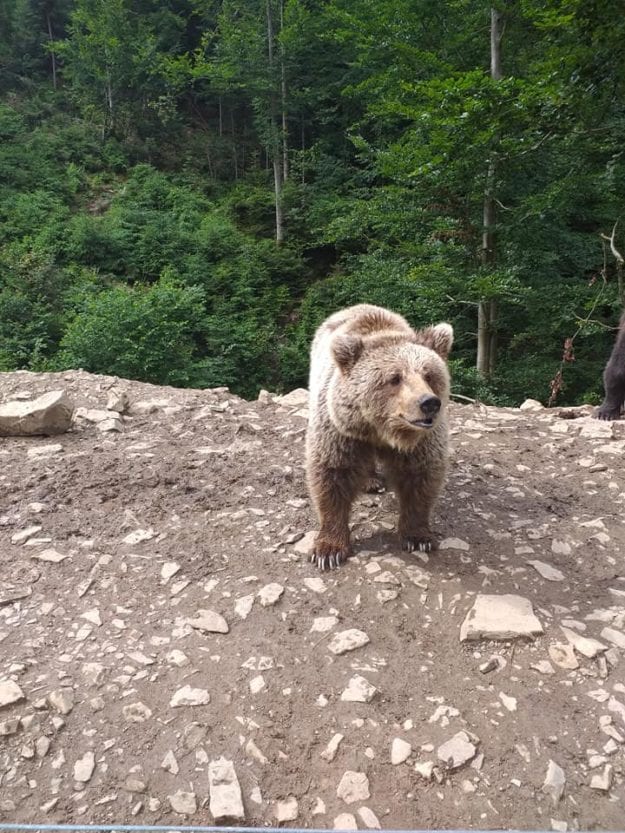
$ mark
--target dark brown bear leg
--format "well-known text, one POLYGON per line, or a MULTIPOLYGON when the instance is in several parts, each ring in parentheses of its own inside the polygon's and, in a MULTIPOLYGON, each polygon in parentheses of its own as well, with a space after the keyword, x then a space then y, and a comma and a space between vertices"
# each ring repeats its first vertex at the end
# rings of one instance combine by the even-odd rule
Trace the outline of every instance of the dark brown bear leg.
POLYGON ((605 399, 594 415, 599 419, 606 420, 617 420, 620 416, 622 407, 625 400, 625 317, 621 321, 619 332, 611 355, 604 372, 605 399))
POLYGON ((431 518, 432 510, 440 492, 444 481, 444 470, 423 468, 419 466, 407 455, 403 455, 392 463, 392 482, 399 501, 399 515, 398 530, 403 550, 410 552, 417 551, 428 552, 436 548, 436 541, 431 530, 431 518))
POLYGON ((321 570, 338 568, 351 554, 349 523, 349 517, 352 504, 362 484, 362 471, 355 472, 348 468, 331 468, 317 464, 314 468, 314 472, 310 477, 310 490, 315 502, 321 525, 320 531, 316 540, 310 560, 321 570))

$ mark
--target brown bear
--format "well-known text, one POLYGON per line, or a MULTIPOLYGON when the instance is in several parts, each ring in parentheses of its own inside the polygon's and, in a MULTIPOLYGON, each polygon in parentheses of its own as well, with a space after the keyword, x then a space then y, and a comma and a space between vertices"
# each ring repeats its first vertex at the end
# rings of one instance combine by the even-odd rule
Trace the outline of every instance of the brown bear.
POLYGON ((617 337, 611 354, 604 371, 604 381, 605 397, 603 402, 595 413, 596 418, 604 420, 614 420, 619 419, 625 399, 625 312, 620 321, 617 337))
POLYGON ((448 431, 446 413, 449 396, 449 375, 446 362, 453 340, 453 328, 446 322, 415 332, 403 317, 380 307, 362 303, 333 314, 317 329, 312 346, 310 376, 310 412, 307 439, 306 469, 310 494, 320 519, 320 529, 310 560, 323 570, 340 566, 350 554, 349 512, 356 495, 363 490, 378 462, 399 500, 399 532, 404 550, 430 551, 434 545, 430 525, 432 508, 444 484, 448 453, 448 431))

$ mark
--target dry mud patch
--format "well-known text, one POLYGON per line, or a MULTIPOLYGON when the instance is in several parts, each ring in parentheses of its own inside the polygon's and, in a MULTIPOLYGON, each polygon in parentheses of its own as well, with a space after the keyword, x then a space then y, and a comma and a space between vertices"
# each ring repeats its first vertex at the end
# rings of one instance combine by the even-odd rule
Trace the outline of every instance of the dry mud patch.
POLYGON ((226 391, 175 390, 74 372, 66 374, 0 374, 0 402, 63 388, 80 407, 104 408, 111 386, 123 388, 132 403, 120 433, 102 433, 85 421, 60 438, 0 439, 0 703, 18 688, 21 696, 0 706, 0 820, 27 822, 210 824, 208 769, 220 757, 232 762, 240 783, 246 825, 340 826, 619 829, 625 816, 625 487, 623 473, 625 425, 559 418, 557 413, 452 405, 453 452, 449 479, 436 524, 445 547, 427 558, 402 554, 396 546, 394 495, 365 495, 353 511, 356 556, 337 572, 318 574, 308 564, 298 537, 315 529, 302 469, 306 409, 301 401, 244 402, 226 391), (530 601, 544 632, 534 640, 460 642, 460 627, 479 594, 520 596, 530 601), (366 633, 369 642, 340 655, 331 651, 336 635, 352 629, 366 633), (201 610, 221 615, 229 625, 226 634, 197 628, 201 610), (576 634, 602 643, 594 657, 586 656, 570 644, 576 634), (185 686, 194 692, 172 705, 185 686))

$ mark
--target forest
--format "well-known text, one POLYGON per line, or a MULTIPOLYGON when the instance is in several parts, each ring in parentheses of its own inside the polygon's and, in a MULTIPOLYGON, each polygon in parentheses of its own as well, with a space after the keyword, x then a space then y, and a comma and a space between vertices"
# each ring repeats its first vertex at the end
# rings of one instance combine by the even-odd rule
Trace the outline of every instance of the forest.
POLYGON ((226 385, 241 396, 255 397, 261 387, 281 391, 306 384, 310 339, 320 320, 341 306, 365 301, 384 305, 406 316, 416 326, 447 319, 457 332, 451 367, 454 393, 493 404, 514 405, 528 397, 559 404, 601 401, 602 375, 625 299, 622 255, 625 251, 625 16, 608 0, 447 0, 0 0, 0 371, 81 369, 158 383, 199 387, 226 385))

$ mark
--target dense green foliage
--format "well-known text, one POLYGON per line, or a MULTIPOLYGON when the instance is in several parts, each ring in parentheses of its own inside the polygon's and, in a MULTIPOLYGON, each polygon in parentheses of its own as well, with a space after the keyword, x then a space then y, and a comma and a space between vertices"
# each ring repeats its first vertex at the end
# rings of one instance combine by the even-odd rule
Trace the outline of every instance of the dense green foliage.
POLYGON ((567 339, 574 336, 575 362, 565 362, 560 402, 597 401, 623 295, 616 260, 606 240, 617 223, 615 246, 622 251, 625 196, 625 64, 620 56, 625 24, 606 0, 506 0, 497 4, 504 17, 501 80, 489 73, 491 5, 475 0, 263 0, 0 0, 0 370, 82 368, 161 383, 200 386, 226 384, 241 394, 305 384, 310 338, 321 319, 341 305, 367 301, 390 306, 418 325, 446 318, 457 330, 453 366, 456 392, 510 405, 530 396, 546 401, 567 339), (475 372, 477 305, 497 301, 495 370, 486 377, 475 372), (485 191, 496 202, 496 249, 489 260, 481 256, 485 191))

